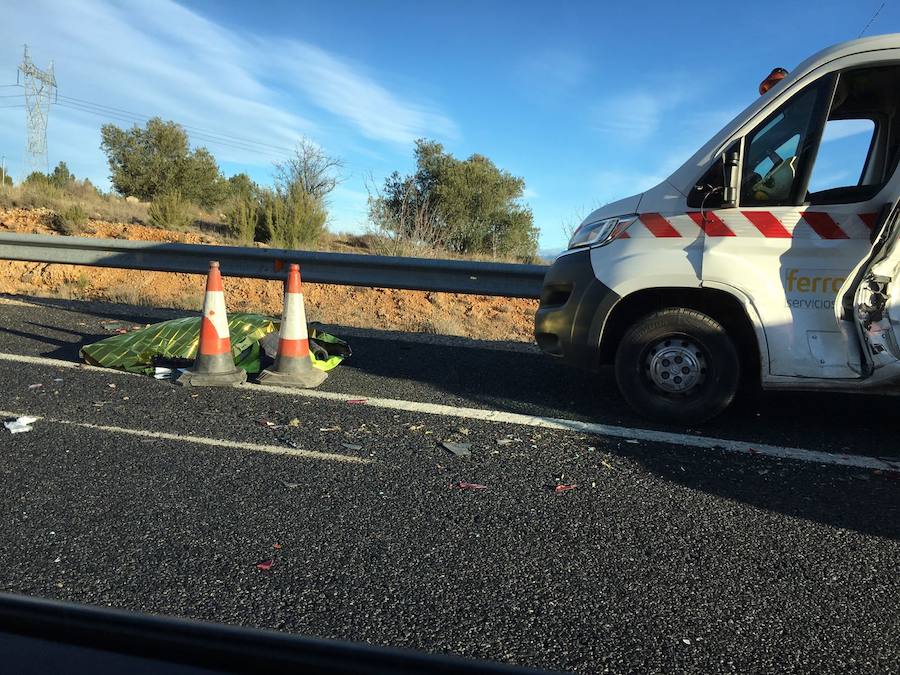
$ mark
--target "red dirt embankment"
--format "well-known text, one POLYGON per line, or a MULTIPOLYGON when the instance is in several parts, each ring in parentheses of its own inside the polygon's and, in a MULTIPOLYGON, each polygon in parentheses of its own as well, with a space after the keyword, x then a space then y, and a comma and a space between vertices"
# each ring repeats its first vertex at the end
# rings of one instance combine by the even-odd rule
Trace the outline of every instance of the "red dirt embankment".
MULTIPOLYGON (((463 336, 491 340, 531 341, 536 301, 455 294, 313 284, 304 284, 308 320, 339 325, 463 336)), ((0 268, 0 293, 62 297, 72 299, 95 300, 199 311, 203 299, 204 279, 201 275, 149 272, 38 263, 6 262, 0 268)), ((230 310, 277 314, 281 312, 282 288, 280 282, 237 278, 225 278, 226 299, 230 310)), ((91 220, 83 231, 85 236, 150 241, 222 244, 221 238, 204 232, 177 232, 141 225, 91 220)), ((58 234, 51 228, 54 212, 44 209, 0 209, 0 230, 36 234, 58 234)))

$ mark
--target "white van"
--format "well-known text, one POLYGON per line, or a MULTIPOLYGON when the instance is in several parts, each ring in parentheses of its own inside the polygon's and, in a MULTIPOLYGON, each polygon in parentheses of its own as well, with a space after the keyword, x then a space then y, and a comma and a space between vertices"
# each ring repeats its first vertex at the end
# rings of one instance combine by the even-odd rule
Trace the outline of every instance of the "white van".
POLYGON ((693 423, 710 418, 729 406, 742 379, 758 378, 763 388, 868 391, 900 387, 900 292, 894 292, 900 256, 897 202, 900 195, 900 172, 895 171, 900 153, 900 33, 851 41, 829 48, 803 62, 748 107, 661 184, 647 191, 605 206, 588 215, 546 275, 535 327, 536 341, 543 351, 585 369, 613 363, 621 395, 640 413, 663 421, 693 423), (849 154, 844 140, 839 172, 822 173, 839 138, 851 139, 849 154))

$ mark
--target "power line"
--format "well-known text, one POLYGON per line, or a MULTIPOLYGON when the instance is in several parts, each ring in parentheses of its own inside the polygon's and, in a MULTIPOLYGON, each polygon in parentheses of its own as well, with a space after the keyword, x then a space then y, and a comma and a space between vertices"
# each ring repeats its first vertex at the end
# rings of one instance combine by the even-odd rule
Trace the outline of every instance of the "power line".
MULTIPOLYGON (((290 151, 283 148, 277 148, 278 152, 251 141, 246 142, 217 137, 209 132, 188 132, 191 138, 208 144, 221 146, 242 151, 268 155, 283 159, 290 157, 290 151)), ((133 114, 114 113, 98 109, 86 104, 75 103, 65 100, 60 100, 56 105, 73 110, 128 123, 139 123, 147 121, 150 117, 133 114)))
MULTIPOLYGON (((248 144, 254 148, 262 147, 269 148, 283 154, 290 155, 294 153, 291 149, 252 139, 210 130, 187 124, 180 124, 184 129, 201 134, 208 138, 222 139, 224 141, 248 144)), ((92 108, 104 112, 114 113, 141 121, 150 120, 150 116, 92 101, 60 94, 59 98, 71 103, 92 108)))
POLYGON ((877 9, 861 31, 857 37, 862 37, 880 13, 885 6, 887 0, 884 0, 877 9))

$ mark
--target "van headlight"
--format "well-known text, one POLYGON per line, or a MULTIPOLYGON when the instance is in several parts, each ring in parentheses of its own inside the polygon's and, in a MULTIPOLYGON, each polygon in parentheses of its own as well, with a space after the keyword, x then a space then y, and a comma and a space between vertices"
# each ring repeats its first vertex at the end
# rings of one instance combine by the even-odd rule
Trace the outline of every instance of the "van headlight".
POLYGON ((608 218, 598 221, 582 224, 573 235, 568 245, 569 249, 586 246, 602 246, 612 241, 622 234, 638 217, 637 214, 608 218))

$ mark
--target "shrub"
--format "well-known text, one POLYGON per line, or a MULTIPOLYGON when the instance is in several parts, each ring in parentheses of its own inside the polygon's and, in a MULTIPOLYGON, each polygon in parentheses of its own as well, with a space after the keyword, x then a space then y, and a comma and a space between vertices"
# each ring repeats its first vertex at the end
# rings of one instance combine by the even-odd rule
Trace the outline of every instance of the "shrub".
POLYGON ((253 244, 257 227, 258 207, 256 200, 248 197, 236 197, 226 212, 227 230, 230 235, 242 243, 253 244))
POLYGON ((61 215, 63 221, 68 228, 79 232, 88 222, 88 216, 86 212, 80 204, 73 204, 63 211, 61 215))
POLYGON ((270 192, 264 196, 262 211, 263 227, 268 233, 270 243, 275 246, 285 248, 298 248, 299 246, 315 244, 325 230, 327 212, 321 200, 301 191, 283 196, 270 192))
POLYGON ((193 211, 190 204, 185 200, 177 190, 168 193, 162 194, 153 200, 148 210, 148 216, 151 224, 164 229, 183 230, 189 227, 194 222, 193 211))

